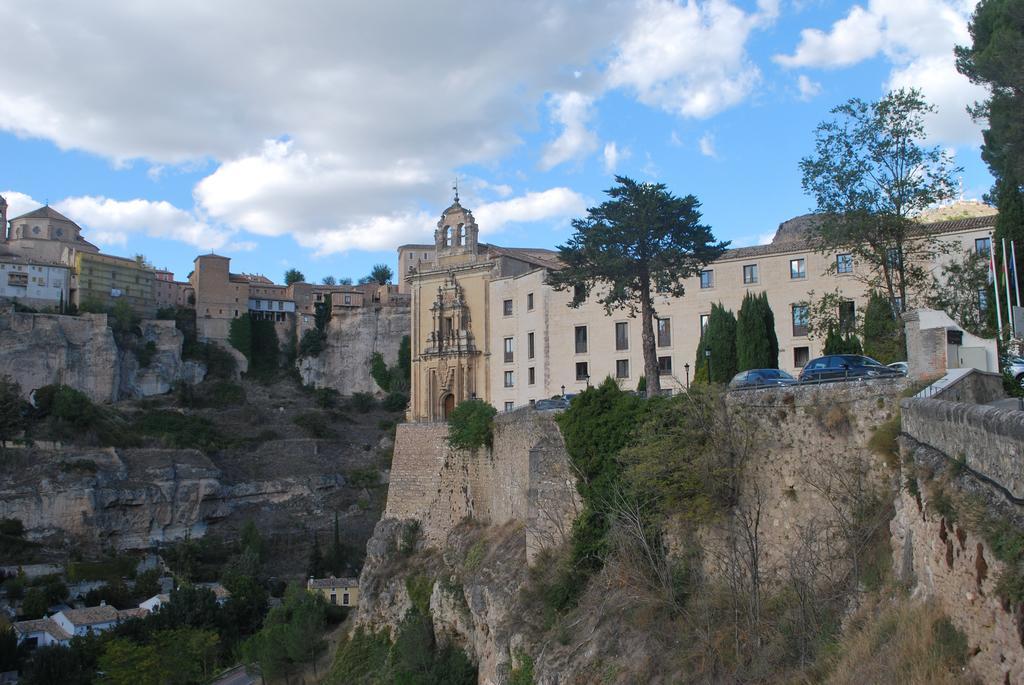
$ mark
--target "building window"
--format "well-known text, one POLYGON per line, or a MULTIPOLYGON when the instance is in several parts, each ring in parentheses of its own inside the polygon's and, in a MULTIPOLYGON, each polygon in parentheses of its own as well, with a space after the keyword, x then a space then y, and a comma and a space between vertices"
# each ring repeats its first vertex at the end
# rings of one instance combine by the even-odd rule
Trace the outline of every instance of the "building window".
POLYGON ((620 351, 629 349, 628 340, 628 322, 615 322, 615 349, 620 351))
POLYGON ((504 387, 509 388, 514 387, 514 380, 513 371, 504 371, 504 387))
POLYGON ((513 338, 509 337, 504 339, 504 363, 511 363, 514 361, 513 344, 513 338))
POLYGON ((535 367, 528 367, 528 385, 535 385, 535 367))
POLYGON ((808 333, 808 321, 809 309, 808 305, 800 304, 792 305, 792 325, 794 337, 805 337, 808 333))
POLYGON ((983 314, 987 312, 989 306, 988 293, 987 288, 983 288, 978 290, 978 303, 979 311, 983 314))
POLYGON ((794 366, 797 368, 802 368, 809 362, 809 347, 802 346, 800 347, 794 347, 794 366))
POLYGON ((708 289, 713 287, 714 283, 713 270, 702 270, 700 273, 700 285, 701 289, 708 289))
POLYGON ((530 332, 527 334, 528 354, 528 359, 533 359, 535 356, 535 336, 534 332, 530 332))
POLYGON ((658 365, 659 375, 670 375, 672 372, 672 356, 663 356, 658 358, 658 365))
POLYGON ((513 313, 513 302, 510 298, 503 301, 503 316, 511 316, 513 313))
POLYGON ((709 319, 709 314, 701 314, 699 319, 700 323, 700 333, 702 336, 706 329, 709 319))
POLYGON ((587 362, 576 362, 576 381, 589 381, 589 371, 587 362))
POLYGON ((889 269, 894 270, 898 270, 901 265, 901 260, 900 251, 896 248, 889 248, 887 251, 887 264, 889 269))
POLYGON ((534 308, 534 293, 527 293, 527 311, 532 311, 534 308))
POLYGON ((330 596, 330 600, 332 605, 336 605, 337 603, 337 594, 335 593, 331 593, 330 596))
POLYGON ((657 347, 668 347, 672 345, 671 336, 671 320, 667 318, 656 318, 657 340, 657 347))
POLYGON ((588 351, 587 326, 576 326, 574 335, 575 343, 575 352, 578 354, 586 353, 588 351))
POLYGON ((348 606, 350 603, 350 597, 349 593, 343 593, 343 599, 342 601, 344 606, 348 606))
POLYGON ((586 290, 584 285, 580 284, 575 284, 573 287, 573 301, 579 303, 585 302, 586 294, 586 290))
POLYGON ((790 271, 791 279, 802 279, 806 278, 806 262, 805 258, 790 259, 790 271))
POLYGON ((836 258, 836 269, 838 274, 849 274, 853 272, 853 263, 852 254, 847 253, 845 254, 838 254, 836 258))
POLYGON ((506 401, 504 404, 504 410, 505 412, 509 412, 514 410, 514 402, 510 401, 506 401))
POLYGON ((407 258, 411 261, 414 257, 413 252, 412 254, 411 252, 407 254, 407 258))
POLYGON ((621 359, 616 361, 616 378, 629 378, 629 359, 621 359))
POLYGON ((349 305, 352 303, 351 296, 350 294, 345 294, 344 297, 344 303, 345 305, 349 305))
POLYGON ((977 255, 987 258, 991 255, 991 238, 987 237, 975 239, 975 248, 977 255))
POLYGON ((758 283, 758 268, 757 264, 743 265, 743 281, 746 285, 758 283))
POLYGON ((852 301, 842 301, 839 306, 839 325, 840 333, 845 336, 852 334, 855 328, 856 318, 855 303, 852 301))

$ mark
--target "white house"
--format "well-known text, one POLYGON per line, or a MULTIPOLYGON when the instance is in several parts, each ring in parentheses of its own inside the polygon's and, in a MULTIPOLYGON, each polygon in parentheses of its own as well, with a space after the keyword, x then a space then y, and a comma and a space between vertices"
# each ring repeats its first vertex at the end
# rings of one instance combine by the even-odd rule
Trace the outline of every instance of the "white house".
POLYGON ((64 631, 74 636, 84 636, 90 633, 97 633, 114 628, 120 619, 118 610, 112 606, 101 604, 100 606, 60 611, 51 617, 64 631))
POLYGON ((30 647, 42 647, 58 645, 67 646, 72 636, 51 618, 15 622, 13 626, 18 644, 27 642, 30 647))

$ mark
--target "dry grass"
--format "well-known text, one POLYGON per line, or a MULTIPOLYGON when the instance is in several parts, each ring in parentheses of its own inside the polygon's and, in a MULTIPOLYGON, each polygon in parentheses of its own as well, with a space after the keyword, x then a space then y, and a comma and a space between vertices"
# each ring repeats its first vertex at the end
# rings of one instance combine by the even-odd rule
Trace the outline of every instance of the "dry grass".
POLYGON ((838 651, 831 661, 831 677, 826 681, 832 685, 864 685, 868 683, 899 683, 907 685, 947 685, 975 683, 963 670, 968 657, 966 639, 955 629, 941 610, 933 601, 917 602, 902 598, 887 606, 866 608, 836 646, 838 651))

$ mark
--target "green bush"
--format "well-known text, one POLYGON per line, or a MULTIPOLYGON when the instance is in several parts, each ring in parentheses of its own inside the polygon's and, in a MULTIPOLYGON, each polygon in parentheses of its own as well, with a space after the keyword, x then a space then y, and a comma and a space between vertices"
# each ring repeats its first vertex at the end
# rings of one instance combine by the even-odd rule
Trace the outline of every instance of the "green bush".
POLYGON ((737 367, 739 371, 762 368, 778 368, 778 359, 779 347, 775 329, 774 317, 765 292, 755 295, 747 291, 737 316, 736 335, 737 367))
POLYGON ((187 338, 183 346, 182 358, 201 362, 207 367, 207 379, 233 379, 237 371, 237 364, 235 358, 226 350, 213 343, 204 343, 196 341, 189 342, 187 338))
POLYGON ((865 354, 885 364, 907 359, 902 325, 894 317, 889 300, 876 291, 872 291, 865 309, 863 325, 863 349, 865 354))
POLYGON ((424 616, 429 616, 430 612, 429 604, 434 585, 434 579, 424 574, 414 574, 406 578, 406 588, 411 602, 413 606, 418 612, 424 616))
POLYGON ((244 355, 252 365, 253 341, 252 319, 247 313, 246 315, 232 319, 229 325, 229 332, 228 341, 233 347, 244 355))
POLYGON ((148 368, 152 362, 152 360, 157 351, 156 343, 153 341, 147 341, 144 345, 135 347, 134 352, 141 368, 148 368))
POLYGON ((493 419, 497 412, 493 406, 481 400, 470 400, 459 403, 448 417, 448 443, 454 449, 474 450, 484 446, 491 448, 493 441, 493 419))
POLYGON ((11 537, 20 538, 24 537, 25 533, 25 528, 23 523, 20 519, 14 518, 0 518, 0 535, 11 536, 11 537))
POLYGON ((386 631, 371 633, 359 627, 349 638, 343 638, 337 649, 334 662, 327 680, 328 685, 378 685, 381 681, 381 675, 385 670, 392 644, 386 631))
POLYGON ((134 430, 139 434, 158 440, 162 447, 184 449, 190 448, 205 451, 221 449, 228 446, 229 442, 217 429, 211 421, 202 417, 189 415, 171 411, 149 411, 139 415, 133 423, 134 430))
POLYGON ((319 407, 325 409, 329 409, 337 407, 340 401, 340 393, 333 388, 318 388, 313 391, 314 402, 319 407))
POLYGON ((892 468, 897 468, 899 464, 899 452, 898 437, 901 431, 901 417, 897 415, 878 426, 869 439, 868 446, 871 450, 885 459, 887 465, 892 468))
POLYGON ((384 410, 391 412, 400 412, 405 410, 409 402, 409 397, 402 393, 396 392, 392 392, 382 401, 381 405, 384 410))
POLYGON ((372 394, 363 392, 357 392, 352 395, 349 402, 351 408, 361 413, 366 413, 375 408, 377 403, 372 394))
POLYGON ((860 340, 855 334, 851 333, 845 336, 834 327, 830 327, 827 332, 824 345, 823 354, 827 355, 848 354, 860 355, 863 351, 860 340))
POLYGON ((309 437, 317 439, 327 439, 335 437, 336 433, 330 426, 326 418, 322 413, 314 411, 310 411, 299 414, 293 418, 293 423, 302 429, 309 437))
POLYGON ((370 364, 370 373, 373 378, 379 387, 386 392, 390 390, 391 380, 391 375, 381 353, 379 352, 374 352, 371 357, 370 364))
POLYGON ((222 380, 211 385, 206 391, 205 398, 210 406, 218 408, 241 405, 245 404, 247 397, 244 388, 240 385, 231 381, 222 380))
POLYGON ((302 358, 319 356, 322 352, 326 344, 326 334, 318 329, 313 328, 304 332, 301 338, 298 348, 298 357, 302 358))

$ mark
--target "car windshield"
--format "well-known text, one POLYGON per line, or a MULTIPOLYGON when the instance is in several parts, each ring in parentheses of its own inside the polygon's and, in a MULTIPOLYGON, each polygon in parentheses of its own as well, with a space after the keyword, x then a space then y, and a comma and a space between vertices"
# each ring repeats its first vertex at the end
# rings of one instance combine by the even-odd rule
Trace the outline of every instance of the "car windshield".
POLYGON ((776 369, 769 369, 767 370, 763 370, 759 372, 762 378, 769 379, 792 379, 793 377, 785 371, 776 369))
POLYGON ((840 365, 857 366, 875 366, 882 367, 883 365, 879 362, 869 357, 857 355, 842 355, 838 357, 840 365))

